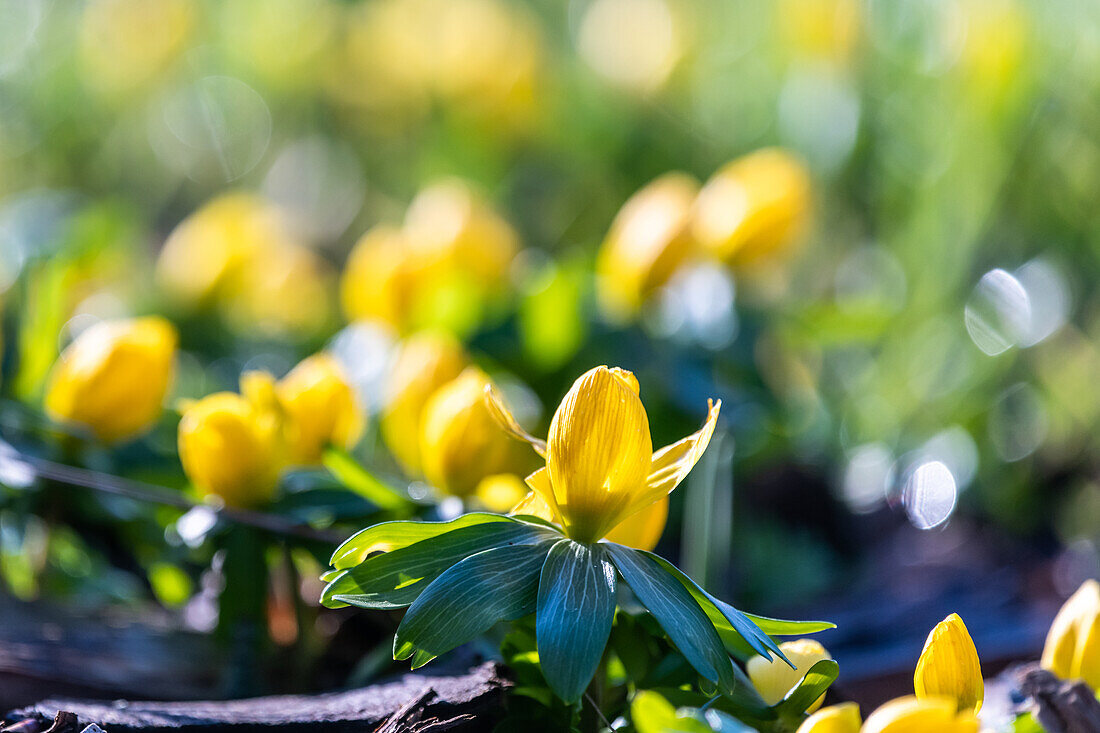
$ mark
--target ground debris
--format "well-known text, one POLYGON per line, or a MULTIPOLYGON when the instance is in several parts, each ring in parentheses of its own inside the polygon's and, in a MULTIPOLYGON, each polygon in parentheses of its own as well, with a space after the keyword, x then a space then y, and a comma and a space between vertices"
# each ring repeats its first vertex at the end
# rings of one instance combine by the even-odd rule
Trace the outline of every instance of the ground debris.
POLYGON ((1026 665, 1017 672, 1019 690, 1028 700, 1028 705, 1036 720, 1050 733, 1100 733, 1100 703, 1093 692, 1083 681, 1065 681, 1036 665, 1026 665))

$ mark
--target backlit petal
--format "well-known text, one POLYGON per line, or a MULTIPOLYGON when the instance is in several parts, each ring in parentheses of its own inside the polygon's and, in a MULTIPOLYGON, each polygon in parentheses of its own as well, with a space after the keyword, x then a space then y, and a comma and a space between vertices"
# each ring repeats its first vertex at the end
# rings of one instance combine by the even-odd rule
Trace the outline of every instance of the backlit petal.
POLYGON ((947 696, 956 699, 959 710, 979 711, 984 697, 984 685, 978 655, 974 644, 961 618, 956 614, 951 614, 931 631, 917 664, 914 676, 914 688, 918 699, 930 696, 947 696))
POLYGON ((644 489, 652 458, 652 447, 647 416, 636 391, 637 381, 627 372, 598 367, 582 375, 574 384, 556 411, 550 427, 547 462, 554 495, 570 536, 583 541, 593 541, 602 536, 622 518, 624 512, 644 489))
POLYGON ((552 522, 557 522, 558 520, 553 511, 542 496, 537 491, 531 491, 519 502, 510 510, 509 515, 528 515, 537 517, 552 522))
POLYGON ((882 705, 869 716, 862 729, 862 733, 929 733, 933 731, 940 733, 977 733, 979 729, 977 718, 969 711, 957 714, 955 700, 949 697, 931 697, 919 699, 913 695, 892 700, 882 705))
POLYGON ((490 413, 504 430, 515 438, 529 443, 539 455, 545 457, 547 450, 546 441, 536 438, 521 427, 504 402, 502 397, 495 387, 490 384, 485 387, 485 401, 490 413))
MULTIPOLYGON (((525 480, 527 484, 532 490, 532 494, 540 498, 546 508, 535 514, 563 526, 563 520, 555 499, 551 484, 549 471, 546 467, 542 467, 528 476, 525 480)), ((532 510, 536 508, 535 500, 531 499, 532 503, 526 507, 532 510)), ((514 509, 512 513, 520 513, 514 509)))
POLYGON ((669 499, 667 494, 648 507, 635 513, 614 527, 605 537, 609 541, 643 550, 653 550, 663 533, 667 520, 669 504, 669 499))
POLYGON ((796 733, 860 733, 861 721, 858 704, 851 702, 847 702, 830 706, 819 710, 804 721, 798 729, 796 733))

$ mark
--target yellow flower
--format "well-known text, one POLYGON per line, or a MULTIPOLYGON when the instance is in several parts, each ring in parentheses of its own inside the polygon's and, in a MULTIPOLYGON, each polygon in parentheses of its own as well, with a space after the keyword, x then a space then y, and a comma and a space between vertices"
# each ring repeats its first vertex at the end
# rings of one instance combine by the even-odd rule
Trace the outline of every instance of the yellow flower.
MULTIPOLYGON (((557 409, 551 422, 548 441, 541 441, 524 432, 493 390, 486 394, 499 423, 514 436, 530 443, 546 460, 546 466, 527 477, 527 483, 547 507, 551 517, 570 537, 583 542, 593 542, 607 536, 618 525, 667 496, 694 466, 710 441, 721 404, 712 402, 705 425, 694 434, 653 453, 647 415, 640 399, 638 383, 633 374, 620 368, 596 367, 578 378, 557 409)), ((523 504, 537 504, 538 500, 533 498, 523 504)), ((516 513, 531 513, 518 506, 516 513)))
POLYGON ((1047 636, 1040 665, 1063 679, 1083 679, 1094 689, 1100 689, 1100 607, 1100 583, 1091 579, 1084 582, 1062 607, 1053 622, 1047 636))
POLYGON ((860 733, 861 721, 858 704, 850 702, 838 704, 823 708, 810 716, 797 728, 797 733, 860 733))
POLYGON ((331 355, 322 353, 311 356, 301 362, 278 383, 277 389, 279 401, 293 427, 290 447, 293 460, 301 465, 313 465, 320 462, 323 450, 330 445, 348 449, 356 442, 364 429, 365 415, 345 377, 341 366, 331 355))
POLYGON ((177 339, 176 329, 166 320, 159 317, 99 322, 82 333, 62 352, 49 377, 45 401, 46 412, 53 418, 85 425, 102 441, 112 443, 132 437, 150 427, 159 416, 171 378, 177 339))
POLYGON ((261 505, 270 500, 285 462, 285 445, 282 416, 278 407, 273 380, 266 374, 252 373, 242 376, 242 395, 226 392, 212 394, 187 406, 179 424, 178 441, 179 456, 186 474, 200 496, 218 495, 227 505, 243 507, 261 505))
POLYGON ((527 486, 519 475, 511 473, 488 475, 480 481, 475 492, 476 498, 484 507, 493 512, 502 513, 507 513, 522 500, 528 493, 527 486))
POLYGON ((733 265, 752 264, 777 257, 797 240, 807 226, 811 205, 811 187, 809 174, 804 164, 791 154, 779 149, 764 149, 730 162, 715 173, 702 189, 696 201, 692 230, 701 246, 723 261, 733 265))
POLYGON ((917 698, 934 696, 954 698, 957 702, 959 710, 971 710, 976 713, 980 710, 984 696, 984 686, 980 663, 975 646, 961 618, 956 614, 951 614, 931 631, 918 661, 914 676, 914 687, 917 698))
MULTIPOLYGON (((811 667, 819 661, 831 659, 830 653, 818 642, 810 639, 800 639, 781 643, 780 648, 794 666, 793 669, 778 657, 766 658, 759 656, 752 657, 746 663, 746 671, 753 685, 767 704, 772 705, 782 700, 792 688, 796 687, 811 667)), ((808 713, 816 710, 825 698, 823 694, 808 709, 808 713)))
POLYGON ((484 393, 490 383, 486 375, 476 367, 468 367, 459 377, 440 388, 429 399, 421 414, 421 449, 422 473, 428 482, 445 493, 457 496, 466 496, 474 492, 483 478, 489 475, 522 470, 526 467, 518 444, 500 429, 484 400, 484 393))
POLYGON ((892 700, 884 704, 868 717, 862 728, 861 733, 950 733, 978 733, 979 723, 973 712, 969 710, 958 712, 956 702, 953 698, 932 696, 923 698, 907 696, 892 700))
POLYGON ((350 253, 341 279, 341 295, 344 312, 349 320, 376 319, 391 325, 397 332, 404 332, 410 327, 411 315, 422 274, 427 267, 426 262, 415 257, 400 230, 391 226, 380 225, 368 231, 357 243, 350 253))
POLYGON ((673 172, 659 177, 634 194, 622 207, 612 224, 598 256, 597 269, 600 304, 607 315, 615 320, 623 321, 633 317, 649 294, 664 284, 694 251, 695 245, 689 228, 692 206, 699 189, 698 181, 686 174, 673 172))
POLYGON ((799 57, 842 64, 848 61, 858 41, 861 22, 861 10, 859 0, 781 0, 776 6, 779 16, 778 20, 785 47, 799 57))
POLYGON ((402 345, 395 361, 388 391, 388 403, 381 417, 380 425, 382 437, 393 456, 410 476, 421 476, 421 461, 420 442, 422 413, 427 402, 437 389, 457 377, 466 365, 467 359, 462 347, 454 337, 440 332, 424 332, 408 338, 402 345))

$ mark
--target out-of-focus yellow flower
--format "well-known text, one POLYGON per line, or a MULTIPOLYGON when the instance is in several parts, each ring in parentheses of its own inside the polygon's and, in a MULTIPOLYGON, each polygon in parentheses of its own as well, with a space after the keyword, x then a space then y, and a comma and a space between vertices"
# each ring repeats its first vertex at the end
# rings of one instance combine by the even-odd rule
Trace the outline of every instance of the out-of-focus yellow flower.
POLYGON ((176 329, 166 320, 158 316, 124 320, 104 321, 90 327, 79 335, 58 358, 48 379, 45 408, 50 417, 87 426, 102 441, 112 443, 129 438, 147 429, 159 416, 171 378, 177 341, 176 329))
POLYGON ((1091 579, 1084 582, 1062 607, 1053 622, 1047 636, 1040 665, 1063 679, 1083 679, 1094 689, 1100 689, 1100 583, 1091 579))
POLYGON ((747 265, 778 258, 796 242, 807 226, 811 207, 811 184, 809 174, 804 164, 790 153, 780 149, 773 148, 760 150, 733 161, 718 170, 705 184, 696 201, 692 232, 702 247, 723 261, 734 266, 747 265))
POLYGON ((860 733, 861 721, 858 704, 850 702, 833 705, 820 709, 805 720, 797 729, 797 733, 860 733))
POLYGON ((487 476, 480 481, 475 492, 476 499, 488 510, 499 513, 507 513, 521 501, 528 494, 528 489, 521 476, 511 473, 506 473, 487 476))
MULTIPOLYGON (((755 656, 746 661, 746 671, 753 685, 767 704, 772 705, 782 700, 792 688, 796 687, 811 667, 819 661, 831 659, 830 653, 818 642, 810 639, 799 639, 782 643, 779 647, 794 666, 794 669, 778 657, 768 658, 755 656)), ((808 708, 809 713, 816 710, 824 699, 824 694, 808 708)))
MULTIPOLYGON (((617 526, 667 496, 684 479, 708 445, 717 420, 721 402, 711 404, 706 422, 698 432, 653 453, 647 415, 640 399, 638 383, 632 372, 600 365, 578 378, 558 407, 551 422, 548 441, 540 441, 521 429, 498 395, 490 389, 485 396, 500 425, 515 437, 527 442, 546 459, 546 466, 527 477, 527 483, 548 507, 552 520, 561 526, 570 537, 583 542, 593 542, 607 536, 617 526)), ((525 506, 518 506, 515 512, 524 513, 525 506)))
POLYGON ((169 296, 189 308, 216 306, 224 309, 232 324, 239 329, 260 329, 271 333, 310 332, 322 326, 331 314, 331 269, 325 261, 303 244, 293 238, 279 210, 264 199, 249 194, 235 193, 215 198, 181 222, 168 238, 157 262, 156 277, 169 296))
POLYGON ((597 272, 600 304, 607 315, 617 321, 624 321, 634 316, 650 293, 664 284, 694 251, 695 243, 690 230, 691 210, 700 186, 695 179, 684 173, 672 172, 659 177, 634 194, 623 206, 614 220, 598 255, 597 272))
POLYGON ((461 345, 453 336, 440 332, 424 332, 411 337, 402 344, 394 364, 390 381, 388 403, 381 417, 380 425, 382 437, 393 456, 408 474, 414 476, 422 475, 420 442, 422 417, 425 405, 435 391, 457 377, 466 366, 467 358, 461 345))
POLYGON ((294 461, 303 465, 313 465, 320 462, 323 450, 330 445, 345 448, 351 447, 360 436, 365 426, 365 415, 338 362, 329 354, 322 353, 306 358, 287 374, 277 385, 278 398, 292 426, 290 433, 291 453, 294 461))
POLYGON ((691 42, 687 20, 684 16, 684 4, 660 0, 594 0, 587 7, 580 21, 577 42, 579 54, 593 70, 611 84, 638 94, 646 94, 660 89, 669 79, 691 42))
POLYGON ((393 227, 382 225, 371 229, 359 240, 349 255, 341 280, 341 296, 345 314, 349 320, 376 319, 387 323, 400 333, 410 328, 410 316, 425 264, 414 257, 401 231, 393 227))
POLYGON ((843 64, 847 63, 858 40, 861 22, 860 4, 855 0, 781 0, 776 6, 785 48, 804 58, 843 64))
POLYGON ((474 492, 483 478, 490 475, 524 470, 525 466, 519 445, 500 429, 484 400, 484 393, 490 383, 486 375, 476 367, 468 367, 459 377, 435 391, 423 408, 421 420, 421 449, 422 473, 428 482, 445 493, 457 496, 466 496, 474 492))
POLYGON ((241 376, 241 395, 228 392, 216 393, 189 404, 184 411, 178 429, 178 451, 184 471, 200 496, 219 496, 229 506, 245 507, 262 505, 271 499, 281 471, 286 465, 286 445, 283 414, 277 398, 274 380, 266 373, 252 372, 241 376))
POLYGON ((185 47, 195 25, 196 10, 194 0, 93 0, 86 5, 80 27, 79 46, 81 61, 80 68, 92 89, 110 94, 124 93, 144 85, 161 74, 185 47))
POLYGON ((965 38, 959 63, 968 93, 995 103, 1019 88, 1030 44, 1030 30, 1034 22, 1017 0, 978 0, 960 5, 963 16, 957 22, 966 23, 965 38))
POLYGON ((914 696, 907 696, 892 700, 882 705, 869 716, 861 729, 861 733, 958 733, 978 733, 979 723, 972 710, 958 712, 956 701, 949 697, 934 697, 918 698, 914 696))
POLYGON ((221 16, 219 25, 225 35, 225 50, 260 76, 266 84, 279 88, 300 88, 315 81, 319 68, 332 36, 337 18, 337 9, 331 0, 227 0, 218 4, 221 16))
POLYGON ((984 684, 978 655, 973 641, 960 617, 953 613, 937 625, 930 633, 916 667, 914 678, 915 695, 919 698, 934 696, 946 696, 956 699, 960 710, 971 710, 976 713, 980 710, 984 697, 984 684))

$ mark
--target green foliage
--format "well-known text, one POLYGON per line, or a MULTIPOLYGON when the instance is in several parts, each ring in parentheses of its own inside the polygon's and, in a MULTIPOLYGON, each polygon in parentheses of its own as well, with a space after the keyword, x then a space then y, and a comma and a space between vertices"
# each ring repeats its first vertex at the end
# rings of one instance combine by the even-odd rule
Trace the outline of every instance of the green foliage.
POLYGON ((369 501, 381 510, 393 511, 402 514, 408 514, 412 507, 412 502, 408 497, 378 479, 350 455, 347 451, 334 447, 330 447, 323 452, 322 460, 324 465, 340 483, 369 501))

